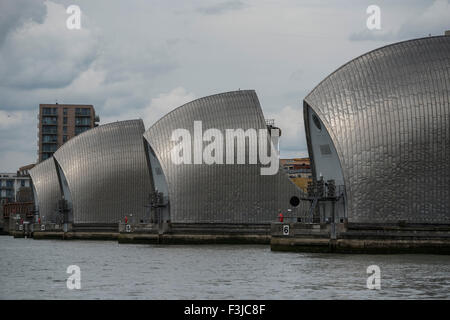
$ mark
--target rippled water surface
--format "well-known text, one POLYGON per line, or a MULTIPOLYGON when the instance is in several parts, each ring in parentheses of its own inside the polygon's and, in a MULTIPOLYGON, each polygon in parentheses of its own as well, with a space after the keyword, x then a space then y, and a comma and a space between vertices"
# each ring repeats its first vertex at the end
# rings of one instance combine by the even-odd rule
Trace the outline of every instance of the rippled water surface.
POLYGON ((271 252, 268 246, 209 245, 187 246, 166 246, 119 244, 113 241, 70 241, 17 239, 7 236, 0 236, 0 299, 337 299, 358 299, 362 298, 377 299, 450 299, 450 256, 426 255, 354 255, 285 253, 271 252), (369 265, 378 265, 381 269, 381 290, 367 290, 366 283, 368 275, 366 271, 369 265), (66 281, 69 276, 66 272, 68 265, 78 265, 81 270, 81 290, 67 290, 66 281))

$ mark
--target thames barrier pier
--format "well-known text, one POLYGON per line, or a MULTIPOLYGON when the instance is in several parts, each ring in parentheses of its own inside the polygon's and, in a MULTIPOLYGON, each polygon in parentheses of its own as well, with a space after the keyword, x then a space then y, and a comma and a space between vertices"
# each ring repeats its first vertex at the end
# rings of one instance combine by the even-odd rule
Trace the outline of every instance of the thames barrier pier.
POLYGON ((262 244, 266 245, 270 244, 270 230, 268 224, 254 225, 245 225, 223 224, 210 225, 198 224, 193 225, 179 224, 176 225, 166 224, 160 229, 153 225, 141 225, 133 226, 120 223, 118 239, 119 243, 133 243, 156 244, 262 244))
MULTIPOLYGON (((282 130, 265 119, 256 92, 252 90, 240 90, 212 95, 189 102, 168 113, 146 130, 141 119, 114 122, 92 128, 67 141, 49 158, 30 169, 34 199, 26 216, 8 214, 8 232, 16 237, 32 237, 36 239, 100 239, 131 243, 174 244, 270 244, 273 250, 354 253, 450 253, 450 36, 436 36, 395 43, 369 52, 345 64, 320 82, 303 100, 303 117, 312 172, 311 181, 305 190, 294 184, 282 169, 270 174, 261 174, 271 167, 271 162, 251 161, 261 148, 269 150, 282 130), (202 156, 228 131, 234 144, 223 152, 210 152, 208 162, 198 162, 194 151, 200 149, 202 156), (174 148, 179 151, 180 144, 184 155, 193 150, 194 156, 179 162, 173 160, 174 148), (263 133, 263 143, 250 144, 252 132, 263 133), (183 133, 178 140, 172 138, 177 130, 183 133)), ((277 156, 275 166, 280 166, 277 156)))
POLYGON ((450 36, 439 36, 412 40, 389 45, 365 54, 349 62, 331 74, 307 95, 303 103, 305 128, 314 181, 308 188, 308 197, 303 199, 310 203, 310 211, 306 221, 301 219, 289 224, 278 223, 272 224, 271 250, 286 250, 367 253, 379 252, 384 253, 412 252, 429 253, 450 253, 450 66, 450 36))
POLYGON ((276 251, 316 252, 339 253, 364 253, 371 254, 410 253, 439 254, 450 254, 450 225, 441 225, 417 224, 413 225, 373 224, 357 224, 335 223, 336 233, 332 233, 332 224, 275 223, 271 226, 271 250, 276 251))
MULTIPOLYGON (((268 244, 270 240, 270 223, 275 220, 280 208, 288 209, 299 215, 306 209, 307 203, 298 201, 305 194, 281 170, 269 175, 262 175, 261 170, 264 166, 260 163, 239 163, 239 156, 250 159, 252 146, 245 144, 245 136, 242 132, 257 130, 269 132, 280 129, 266 123, 255 90, 239 90, 197 99, 176 109, 161 119, 145 132, 142 120, 123 121, 99 126, 77 136, 69 141, 56 151, 53 157, 44 161, 30 171, 35 188, 37 214, 60 226, 71 226, 64 232, 64 238, 114 238, 116 233, 119 242, 178 243, 253 243, 268 244), (172 131, 182 127, 197 140, 194 124, 198 120, 202 122, 203 130, 233 130, 238 144, 244 141, 242 154, 235 152, 232 158, 234 165, 222 163, 209 164, 173 163, 170 153, 175 144, 171 139, 172 131), (103 181, 99 185, 93 181, 103 181)), ((37 230, 36 236, 42 238, 55 235, 37 230)), ((277 157, 275 167, 279 166, 277 157)))

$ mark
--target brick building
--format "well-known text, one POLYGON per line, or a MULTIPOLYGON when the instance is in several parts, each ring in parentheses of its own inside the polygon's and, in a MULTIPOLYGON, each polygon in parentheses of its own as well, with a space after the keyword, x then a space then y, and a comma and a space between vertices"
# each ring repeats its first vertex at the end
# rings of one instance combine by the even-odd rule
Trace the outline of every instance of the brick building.
POLYGON ((91 105, 77 105, 57 104, 39 104, 38 127, 39 130, 38 135, 38 163, 52 156, 55 151, 68 140, 81 133, 97 125, 99 118, 95 114, 95 108, 91 105))

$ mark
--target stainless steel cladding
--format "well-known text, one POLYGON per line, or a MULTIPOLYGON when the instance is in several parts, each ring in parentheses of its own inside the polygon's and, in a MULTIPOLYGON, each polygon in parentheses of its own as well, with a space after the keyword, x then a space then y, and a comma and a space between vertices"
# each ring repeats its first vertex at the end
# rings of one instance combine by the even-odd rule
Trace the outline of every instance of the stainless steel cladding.
POLYGON ((133 215, 136 220, 144 217, 151 190, 149 173, 142 136, 145 130, 143 120, 130 120, 107 124, 91 129, 71 139, 55 152, 54 157, 61 170, 62 175, 62 182, 66 181, 70 194, 65 197, 70 198, 73 211, 73 223, 116 223, 125 217, 133 215))
POLYGON ((347 192, 349 222, 373 222, 450 223, 450 36, 439 36, 405 41, 377 49, 361 56, 344 65, 321 82, 304 100, 304 109, 309 151, 317 173, 321 170, 317 166, 317 154, 312 154, 311 134, 313 129, 308 120, 311 112, 317 115, 328 131, 338 155, 347 192))
POLYGON ((58 210, 58 201, 61 197, 60 187, 55 166, 54 160, 52 157, 38 164, 29 171, 34 188, 35 196, 35 204, 39 212, 42 222, 57 222, 58 210))
MULTIPOLYGON (((174 110, 161 119, 145 132, 144 136, 159 161, 167 182, 170 206, 170 221, 177 223, 244 223, 255 224, 275 221, 279 210, 286 214, 288 208, 293 210, 293 214, 307 211, 309 204, 302 201, 297 207, 291 207, 290 202, 291 198, 295 196, 299 198, 303 195, 302 191, 293 184, 281 169, 276 175, 261 175, 260 170, 261 166, 260 162, 253 164, 221 164, 176 164, 171 161, 171 150, 177 144, 171 140, 172 132, 176 129, 187 129, 194 138, 194 121, 202 121, 203 132, 211 128, 219 129, 223 133, 228 129, 262 129, 267 130, 265 120, 256 93, 252 91, 236 91, 205 97, 188 103, 174 110)), ((245 152, 247 160, 249 150, 248 143, 245 152)), ((203 148, 208 143, 202 142, 203 148)))

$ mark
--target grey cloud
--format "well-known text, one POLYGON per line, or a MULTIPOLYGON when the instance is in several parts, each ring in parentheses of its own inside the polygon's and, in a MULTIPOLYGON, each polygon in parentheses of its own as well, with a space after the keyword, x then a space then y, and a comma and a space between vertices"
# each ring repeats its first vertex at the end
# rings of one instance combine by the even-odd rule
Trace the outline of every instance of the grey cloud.
MULTIPOLYGON (((50 54, 44 57, 35 56, 35 62, 39 61, 39 64, 35 64, 31 61, 28 63, 22 59, 14 61, 14 63, 0 63, 0 72, 7 76, 0 80, 0 85, 12 88, 19 88, 24 90, 45 89, 55 89, 67 87, 81 72, 86 71, 97 56, 93 52, 69 63, 70 65, 57 54, 54 55, 50 54), (34 64, 32 67, 30 64, 34 64)), ((12 60, 8 59, 4 62, 12 60)))
POLYGON ((20 113, 14 112, 3 112, 0 109, 0 118, 5 117, 4 121, 0 120, 0 148, 2 151, 0 155, 0 171, 7 172, 15 172, 20 166, 32 163, 37 159, 37 139, 32 139, 32 137, 36 137, 37 118, 30 112, 20 113))
POLYGON ((158 35, 150 32, 144 32, 140 29, 127 36, 124 34, 119 34, 117 38, 109 39, 101 43, 103 47, 102 54, 96 62, 96 67, 105 71, 105 75, 104 84, 112 84, 131 80, 132 79, 153 80, 161 75, 165 75, 178 68, 179 64, 177 60, 174 56, 174 52, 179 51, 180 44, 184 43, 184 39, 173 37, 166 39, 162 38, 158 35))
POLYGON ((417 15, 411 18, 400 26, 397 30, 372 30, 366 29, 353 33, 349 37, 349 41, 397 41, 420 37, 424 37, 430 35, 442 35, 444 31, 450 29, 449 19, 450 17, 450 4, 448 0, 435 0, 432 4, 423 10, 417 15))
POLYGON ((359 32, 353 33, 349 36, 349 40, 352 41, 390 41, 397 40, 399 37, 398 33, 379 31, 381 30, 374 30, 364 29, 359 32))
MULTIPOLYGON (((276 2, 211 0, 179 1, 175 4, 171 1, 78 1, 83 13, 81 31, 69 31, 64 27, 66 18, 65 8, 75 2, 70 0, 47 0, 44 5, 58 11, 47 10, 47 14, 30 18, 25 18, 19 26, 10 27, 11 22, 3 23, 9 30, 0 51, 0 109, 9 112, 29 110, 31 121, 24 117, 11 128, 0 132, 0 138, 12 141, 5 144, 0 160, 0 171, 36 160, 37 140, 36 114, 40 103, 86 103, 93 104, 103 122, 142 117, 149 123, 179 104, 178 99, 191 99, 192 91, 198 97, 241 88, 256 89, 266 117, 275 119, 284 132, 279 146, 283 154, 306 150, 302 117, 302 100, 317 83, 343 63, 360 54, 386 43, 380 42, 348 41, 348 34, 364 26, 365 8, 356 0, 343 4, 339 0, 321 1, 288 1, 276 2), (25 154, 29 156, 12 161, 7 160, 25 154), (186 88, 184 93, 173 89, 179 87, 186 88), (160 99, 163 92, 171 98, 160 99), (301 34, 290 38, 284 34, 301 34), (245 8, 250 6, 252 10, 247 14, 245 8), (335 19, 342 14, 346 19, 335 19), (92 26, 85 20, 91 18, 92 26), (283 106, 293 107, 283 111, 283 106), (20 136, 13 134, 20 130, 20 136)), ((393 6, 391 0, 384 2, 394 21, 402 21, 412 12, 403 5, 393 6)), ((427 33, 415 26, 412 32, 427 33)), ((4 0, 0 0, 0 15, 4 7, 4 0)), ((412 14, 426 8, 413 9, 412 14)))
POLYGON ((231 0, 233 1, 228 1, 219 3, 214 5, 200 7, 196 10, 201 13, 209 15, 215 15, 222 14, 229 11, 239 10, 245 7, 244 3, 238 0, 231 0))
POLYGON ((45 18, 47 10, 44 4, 44 0, 2 0, 0 4, 0 47, 9 33, 14 31, 21 27, 25 22, 33 22, 42 24, 45 18))
POLYGON ((412 38, 418 35, 426 36, 431 35, 443 35, 445 30, 450 30, 450 1, 446 0, 437 0, 418 17, 409 21, 401 26, 398 32, 398 36, 401 38, 412 38))
POLYGON ((25 89, 50 88, 61 88, 70 84, 79 74, 88 69, 97 56, 98 44, 96 35, 88 29, 84 28, 75 31, 66 29, 67 15, 63 6, 50 2, 46 2, 47 14, 45 21, 41 24, 31 23, 26 25, 18 31, 11 32, 0 49, 0 85, 6 87, 25 89))
POLYGON ((291 73, 290 77, 289 75, 289 80, 296 81, 302 80, 302 79, 304 76, 304 70, 300 69, 298 69, 291 73))
POLYGON ((141 55, 134 55, 127 53, 120 54, 116 53, 108 57, 102 58, 99 64, 106 72, 106 75, 104 81, 105 84, 112 84, 118 82, 126 81, 132 77, 136 77, 138 76, 145 79, 150 79, 160 75, 166 74, 174 70, 179 66, 177 62, 171 58, 168 54, 151 52, 146 51, 141 55))

